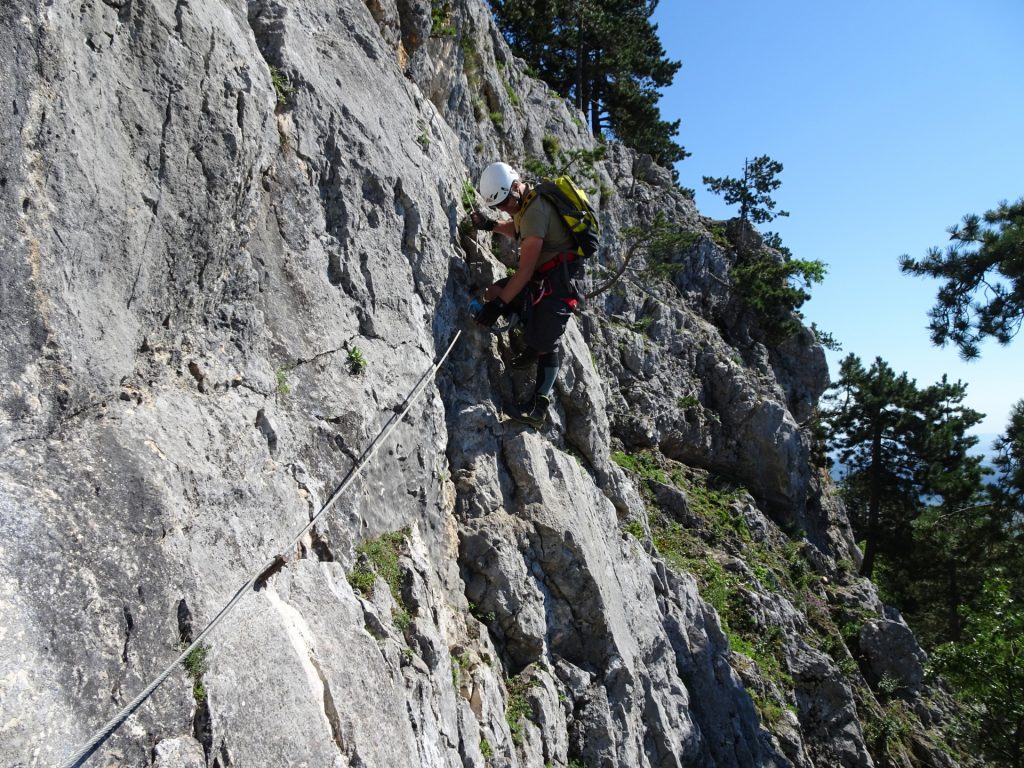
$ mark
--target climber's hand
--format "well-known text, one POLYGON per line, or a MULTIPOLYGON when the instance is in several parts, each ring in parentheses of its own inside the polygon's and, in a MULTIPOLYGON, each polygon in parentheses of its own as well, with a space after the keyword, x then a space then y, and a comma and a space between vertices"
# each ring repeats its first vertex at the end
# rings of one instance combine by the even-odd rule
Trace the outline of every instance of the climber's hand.
POLYGON ((493 299, 485 304, 480 312, 474 318, 476 323, 481 326, 489 328, 498 320, 506 304, 500 299, 493 299))

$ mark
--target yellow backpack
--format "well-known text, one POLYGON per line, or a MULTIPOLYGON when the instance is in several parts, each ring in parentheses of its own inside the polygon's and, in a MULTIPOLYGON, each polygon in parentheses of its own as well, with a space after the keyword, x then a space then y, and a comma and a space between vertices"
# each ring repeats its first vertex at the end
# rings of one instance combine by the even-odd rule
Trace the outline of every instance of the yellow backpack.
POLYGON ((600 242, 599 237, 600 233, 598 219, 586 193, 574 183, 570 177, 563 175, 553 179, 545 177, 533 187, 525 202, 527 205, 536 194, 542 196, 552 204, 567 226, 577 245, 577 257, 588 258, 597 253, 600 242))

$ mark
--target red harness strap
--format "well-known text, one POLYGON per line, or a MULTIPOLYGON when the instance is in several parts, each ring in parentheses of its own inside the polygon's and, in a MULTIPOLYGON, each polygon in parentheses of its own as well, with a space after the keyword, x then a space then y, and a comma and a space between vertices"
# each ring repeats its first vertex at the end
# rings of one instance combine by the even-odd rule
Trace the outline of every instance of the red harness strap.
POLYGON ((575 260, 578 255, 574 252, 560 252, 553 258, 536 268, 536 273, 540 274, 544 274, 550 271, 560 264, 565 263, 569 263, 575 260))
MULTIPOLYGON (((570 263, 578 258, 578 254, 574 252, 560 252, 554 257, 540 266, 535 271, 535 275, 544 275, 552 270, 559 265, 565 263, 570 263)), ((534 283, 539 286, 539 290, 533 300, 534 305, 552 293, 552 289, 547 279, 543 277, 539 279, 535 278, 534 283)), ((561 299, 574 311, 576 310, 578 303, 577 299, 561 299)))

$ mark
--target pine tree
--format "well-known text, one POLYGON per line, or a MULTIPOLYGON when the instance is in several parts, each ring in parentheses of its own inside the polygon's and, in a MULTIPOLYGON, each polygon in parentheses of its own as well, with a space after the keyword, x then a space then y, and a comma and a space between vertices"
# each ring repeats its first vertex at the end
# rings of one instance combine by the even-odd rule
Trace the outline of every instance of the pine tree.
POLYGON ((570 98, 586 116, 595 137, 608 133, 635 149, 650 154, 662 165, 669 166, 689 154, 675 141, 680 121, 662 121, 658 105, 660 89, 670 85, 681 63, 668 59, 650 18, 657 6, 657 0, 492 0, 491 4, 500 28, 514 53, 527 61, 539 77, 560 93, 570 98))
POLYGON ((917 261, 904 254, 900 259, 900 270, 908 274, 928 276, 946 280, 938 292, 936 303, 929 312, 932 342, 940 346, 952 341, 966 360, 979 356, 979 343, 988 336, 1007 345, 1018 333, 1024 320, 1024 198, 1011 205, 1003 201, 995 210, 986 212, 983 218, 970 214, 964 217, 962 226, 954 226, 949 229, 951 243, 944 252, 936 247, 929 250, 923 260, 917 261))
POLYGON ((887 544, 909 534, 909 520, 917 499, 914 479, 916 466, 911 446, 915 434, 920 428, 921 419, 916 410, 920 393, 905 372, 897 376, 889 365, 878 357, 867 371, 858 356, 850 354, 842 361, 835 393, 825 397, 832 404, 823 415, 832 446, 838 450, 840 460, 849 468, 844 484, 846 502, 858 537, 866 541, 861 574, 871 577, 878 551, 887 549, 887 544))
POLYGON ((777 253, 763 250, 754 254, 740 253, 730 273, 737 293, 756 316, 770 343, 779 344, 802 329, 800 307, 812 297, 808 288, 824 279, 827 270, 823 262, 793 259, 789 249, 781 244, 781 240, 777 235, 765 238, 765 244, 777 253))
POLYGON ((989 559, 994 565, 993 570, 1004 576, 1012 576, 1019 587, 1018 597, 1024 601, 1024 399, 1014 404, 1006 430, 993 445, 996 454, 993 460, 996 481, 987 487, 992 507, 993 524, 998 527, 1001 535, 999 545, 989 553, 989 559))
POLYGON ((1000 543, 988 553, 988 559, 993 565, 991 571, 1012 580, 1017 599, 1024 601, 1024 399, 1014 404, 1006 431, 994 444, 996 455, 993 461, 996 473, 996 482, 988 486, 995 523, 1002 534, 1000 543))
POLYGON ((722 195, 725 202, 730 205, 740 204, 740 219, 757 224, 770 221, 777 217, 787 217, 789 213, 781 210, 775 213, 776 204, 770 194, 781 186, 781 181, 775 177, 783 171, 783 164, 763 154, 751 160, 745 160, 743 178, 739 179, 728 177, 703 177, 703 182, 711 192, 722 195))
POLYGON ((1011 411, 1009 424, 1005 433, 999 437, 994 446, 996 454, 993 463, 996 468, 998 482, 992 489, 995 502, 1003 511, 1004 522, 1010 535, 1024 536, 1024 399, 1016 403, 1011 411))
POLYGON ((920 391, 916 409, 920 415, 920 429, 912 435, 909 444, 916 468, 914 479, 919 501, 911 514, 910 533, 905 542, 894 542, 887 549, 889 560, 879 581, 886 597, 901 608, 927 646, 960 637, 962 626, 961 608, 976 596, 988 574, 986 551, 1001 537, 985 495, 983 456, 970 454, 979 439, 968 432, 981 421, 984 415, 964 405, 967 388, 962 382, 950 383, 944 375, 941 382, 920 391))
POLYGON ((969 432, 985 417, 965 404, 967 385, 944 378, 937 384, 920 390, 904 373, 898 376, 879 358, 868 371, 852 354, 842 361, 837 391, 826 398, 832 405, 823 414, 828 436, 850 470, 841 485, 855 531, 866 542, 862 574, 876 579, 885 600, 899 607, 927 647, 958 638, 963 630, 963 607, 970 605, 1007 551, 1007 523, 983 478, 990 473, 983 465, 983 457, 971 453, 979 440, 969 432))

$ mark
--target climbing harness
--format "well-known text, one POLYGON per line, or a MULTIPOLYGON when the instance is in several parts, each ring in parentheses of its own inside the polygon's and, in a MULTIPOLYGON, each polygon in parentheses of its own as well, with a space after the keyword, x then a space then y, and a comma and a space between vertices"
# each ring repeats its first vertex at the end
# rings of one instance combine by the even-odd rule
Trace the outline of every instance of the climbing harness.
POLYGON ((260 568, 234 595, 186 649, 155 679, 142 692, 92 736, 82 747, 60 764, 60 768, 79 768, 123 723, 186 659, 230 612, 248 590, 265 580, 265 575, 285 561, 284 552, 293 551, 304 537, 349 488, 389 436, 408 413, 414 403, 426 389, 424 383, 430 381, 450 354, 463 332, 459 329, 444 353, 418 381, 406 397, 402 408, 396 411, 363 453, 337 489, 306 526, 301 529, 287 549, 275 555, 260 568))
POLYGON ((561 252, 546 262, 537 267, 536 272, 539 274, 544 274, 552 270, 556 267, 562 264, 567 264, 576 260, 578 254, 571 252, 561 252))
POLYGON ((530 285, 531 290, 529 296, 532 306, 535 306, 553 293, 553 288, 550 282, 546 277, 539 280, 534 280, 530 285))

